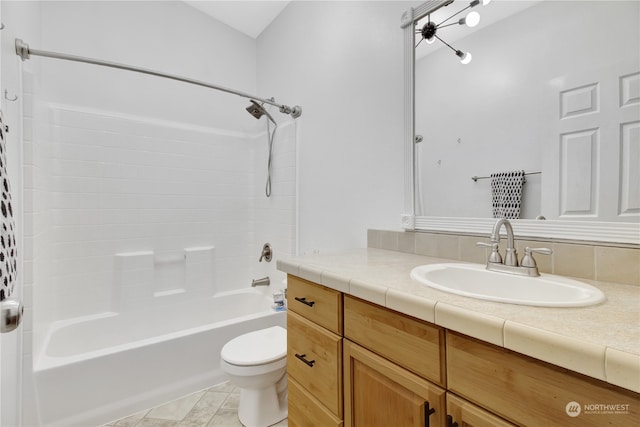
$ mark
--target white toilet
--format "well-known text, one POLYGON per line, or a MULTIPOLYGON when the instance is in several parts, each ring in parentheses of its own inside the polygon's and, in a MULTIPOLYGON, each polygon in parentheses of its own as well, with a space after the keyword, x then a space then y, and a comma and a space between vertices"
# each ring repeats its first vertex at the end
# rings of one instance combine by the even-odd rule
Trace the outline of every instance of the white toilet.
POLYGON ((288 417, 287 402, 286 361, 287 330, 279 326, 276 326, 244 334, 232 339, 224 345, 221 351, 221 368, 229 377, 231 382, 240 388, 240 399, 238 413, 239 419, 245 427, 268 427, 288 417))

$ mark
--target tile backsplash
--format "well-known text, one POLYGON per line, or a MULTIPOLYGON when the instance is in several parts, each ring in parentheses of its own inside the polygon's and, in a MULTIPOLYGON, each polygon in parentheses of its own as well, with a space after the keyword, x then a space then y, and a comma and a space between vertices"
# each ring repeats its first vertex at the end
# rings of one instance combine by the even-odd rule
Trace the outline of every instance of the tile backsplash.
MULTIPOLYGON (((524 252, 524 247, 547 247, 553 249, 553 255, 548 256, 539 254, 535 256, 540 271, 543 272, 578 278, 636 285, 640 285, 640 247, 601 245, 589 242, 583 243, 516 239, 516 246, 520 258, 524 252)), ((369 229, 367 237, 368 247, 391 250, 422 255, 476 263, 486 263, 489 249, 476 247, 476 241, 488 241, 487 235, 467 235, 461 234, 380 230, 369 229)))

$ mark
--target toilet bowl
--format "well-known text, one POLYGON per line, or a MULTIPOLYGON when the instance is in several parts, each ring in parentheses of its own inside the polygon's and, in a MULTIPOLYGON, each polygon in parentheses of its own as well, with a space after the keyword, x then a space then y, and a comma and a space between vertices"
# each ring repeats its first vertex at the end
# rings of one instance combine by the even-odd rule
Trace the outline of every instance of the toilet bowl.
POLYGON ((238 411, 238 415, 242 424, 247 427, 267 427, 287 418, 286 346, 287 334, 286 329, 278 326, 274 326, 245 334, 232 339, 224 345, 221 351, 221 368, 228 376, 231 382, 240 389, 240 401, 238 411))

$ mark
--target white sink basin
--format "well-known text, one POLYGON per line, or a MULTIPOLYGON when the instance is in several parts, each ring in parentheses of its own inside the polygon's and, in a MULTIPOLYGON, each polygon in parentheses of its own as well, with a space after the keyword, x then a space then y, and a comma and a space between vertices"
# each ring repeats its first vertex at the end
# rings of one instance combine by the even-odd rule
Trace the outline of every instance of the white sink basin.
POLYGON ((447 292, 469 297, 499 302, 526 305, 552 307, 577 307, 594 305, 605 300, 605 295, 598 289, 588 284, 578 281, 555 275, 541 273, 540 277, 529 277, 486 270, 485 265, 473 264, 444 263, 438 264, 425 265, 414 268, 411 272, 411 277, 415 280, 430 287, 447 292))

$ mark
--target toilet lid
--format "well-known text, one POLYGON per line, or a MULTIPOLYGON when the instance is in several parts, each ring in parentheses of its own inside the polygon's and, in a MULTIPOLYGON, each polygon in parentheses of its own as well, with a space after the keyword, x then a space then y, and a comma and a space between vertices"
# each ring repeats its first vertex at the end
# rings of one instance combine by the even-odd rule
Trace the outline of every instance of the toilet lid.
POLYGON ((221 351, 221 357, 228 363, 235 365, 246 366, 250 366, 266 364, 286 357, 287 337, 287 330, 279 326, 275 326, 269 328, 247 333, 232 339, 224 345, 221 351))

